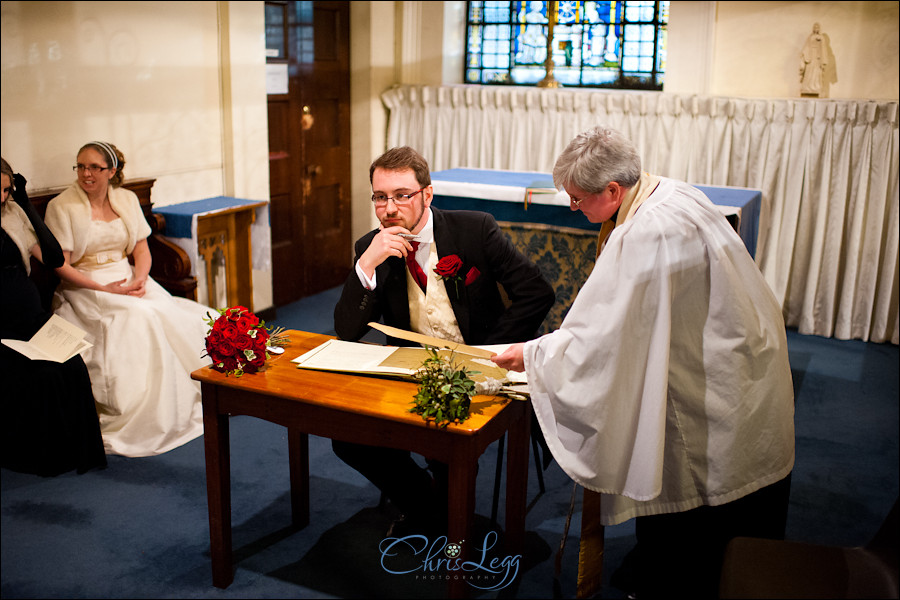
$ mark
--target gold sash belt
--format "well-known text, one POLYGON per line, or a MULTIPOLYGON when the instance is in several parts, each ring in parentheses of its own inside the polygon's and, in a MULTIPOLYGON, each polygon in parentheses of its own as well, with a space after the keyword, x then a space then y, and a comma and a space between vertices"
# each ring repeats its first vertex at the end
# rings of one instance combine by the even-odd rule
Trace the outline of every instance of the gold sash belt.
POLYGON ((117 250, 119 251, 107 251, 94 254, 84 255, 75 263, 72 266, 82 270, 89 270, 96 269, 107 264, 116 262, 126 257, 125 251, 117 250))

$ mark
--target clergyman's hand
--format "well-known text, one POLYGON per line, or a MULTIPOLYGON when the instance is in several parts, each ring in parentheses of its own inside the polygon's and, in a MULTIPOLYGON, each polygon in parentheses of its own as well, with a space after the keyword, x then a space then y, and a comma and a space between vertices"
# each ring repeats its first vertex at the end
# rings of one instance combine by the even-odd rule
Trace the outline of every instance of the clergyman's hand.
POLYGON ((513 371, 521 372, 525 370, 524 363, 524 343, 518 343, 510 346, 500 354, 494 355, 491 359, 493 362, 502 368, 513 371))

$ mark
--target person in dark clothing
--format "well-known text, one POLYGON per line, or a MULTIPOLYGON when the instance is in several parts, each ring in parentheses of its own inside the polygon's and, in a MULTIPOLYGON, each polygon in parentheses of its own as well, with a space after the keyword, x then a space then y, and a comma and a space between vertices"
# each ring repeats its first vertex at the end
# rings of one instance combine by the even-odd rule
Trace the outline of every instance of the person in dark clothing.
MULTIPOLYGON (((4 380, 2 435, 2 466, 12 470, 46 476, 55 476, 75 469, 79 474, 107 465, 88 372, 80 354, 63 363, 30 359, 2 344, 0 348, 0 371, 4 380)), ((26 180, 21 174, 15 174, 6 160, 2 160, 2 231, 0 241, 2 290, 0 301, 4 318, 0 320, 0 333, 4 339, 28 340, 50 319, 51 314, 42 307, 38 288, 30 278, 30 257, 34 256, 52 269, 63 264, 63 255, 59 244, 40 218, 25 192, 26 180)))

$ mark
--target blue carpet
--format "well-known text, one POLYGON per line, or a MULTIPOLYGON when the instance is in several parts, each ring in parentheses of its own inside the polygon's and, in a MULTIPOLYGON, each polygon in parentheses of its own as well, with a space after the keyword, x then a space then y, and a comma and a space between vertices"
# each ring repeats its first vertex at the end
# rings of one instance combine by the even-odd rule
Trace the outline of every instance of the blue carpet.
MULTIPOLYGON (((437 597, 434 586, 410 576, 387 575, 377 564, 377 546, 392 516, 377 508, 378 490, 333 456, 329 440, 310 435, 311 524, 301 531, 291 531, 286 429, 261 420, 240 416, 231 418, 233 533, 236 565, 234 583, 224 591, 212 587, 202 437, 161 456, 133 459, 110 455, 107 470, 45 478, 0 469, 2 598, 224 598, 437 597)), ((787 332, 796 394, 797 457, 788 518, 788 539, 840 545, 861 545, 871 537, 898 495, 898 346, 804 336, 787 332)), ((554 557, 563 532, 573 484, 554 462, 544 474, 547 491, 540 496, 533 462, 529 469, 529 511, 518 598, 553 597, 554 557)), ((333 333, 332 310, 340 290, 331 290, 279 309, 271 324, 321 333, 333 333)), ((481 457, 477 485, 477 510, 480 532, 489 528, 496 443, 481 457)), ((574 598, 580 514, 579 492, 565 552, 559 590, 561 597, 574 598)), ((606 529, 605 581, 634 543, 632 522, 606 529)), ((606 598, 622 598, 622 593, 606 584, 601 594, 606 598)), ((498 592, 484 592, 481 597, 496 597, 498 592)), ((503 496, 498 520, 503 521, 503 496)))

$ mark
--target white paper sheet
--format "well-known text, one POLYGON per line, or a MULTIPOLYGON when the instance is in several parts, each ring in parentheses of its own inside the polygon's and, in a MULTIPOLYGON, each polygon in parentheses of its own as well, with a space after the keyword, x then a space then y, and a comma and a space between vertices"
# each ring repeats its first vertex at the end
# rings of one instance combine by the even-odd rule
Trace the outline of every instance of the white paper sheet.
POLYGON ((44 360, 62 363, 93 346, 85 340, 86 332, 55 314, 54 314, 40 330, 28 341, 9 339, 0 340, 5 345, 32 360, 44 360))

